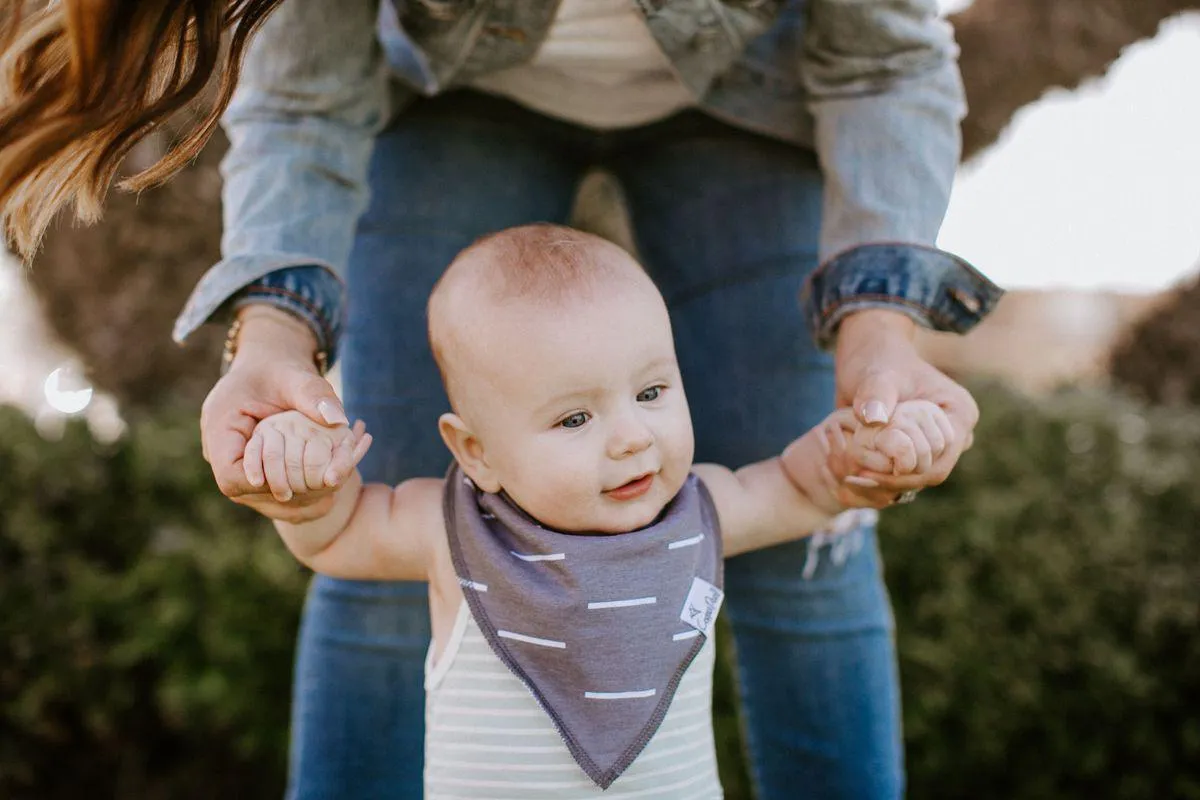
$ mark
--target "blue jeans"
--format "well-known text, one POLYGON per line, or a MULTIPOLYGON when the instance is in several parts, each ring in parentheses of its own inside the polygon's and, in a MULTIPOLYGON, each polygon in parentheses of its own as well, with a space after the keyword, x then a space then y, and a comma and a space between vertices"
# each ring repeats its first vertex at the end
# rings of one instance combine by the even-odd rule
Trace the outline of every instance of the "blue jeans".
MULTIPOLYGON (((426 343, 424 306, 433 284, 456 253, 483 233, 531 221, 566 222, 580 177, 593 165, 608 168, 625 188, 641 258, 669 304, 696 430, 697 458, 734 467, 773 455, 830 411, 833 399, 832 360, 814 347, 796 299, 805 278, 815 267, 823 181, 812 153, 730 127, 692 111, 640 129, 603 133, 544 118, 502 100, 464 91, 418 102, 378 138, 371 168, 372 201, 360 225, 349 269, 349 294, 342 363, 347 414, 365 420, 377 441, 361 466, 367 480, 389 482, 444 472, 450 458, 436 432, 436 417, 449 407, 426 343)), ((898 684, 891 616, 873 530, 860 530, 831 541, 797 542, 728 561, 726 606, 733 625, 752 776, 761 798, 894 798, 903 793, 898 684)), ((317 576, 305 605, 296 670, 289 798, 418 798, 422 796, 423 662, 430 635, 425 584, 353 582, 317 576)))

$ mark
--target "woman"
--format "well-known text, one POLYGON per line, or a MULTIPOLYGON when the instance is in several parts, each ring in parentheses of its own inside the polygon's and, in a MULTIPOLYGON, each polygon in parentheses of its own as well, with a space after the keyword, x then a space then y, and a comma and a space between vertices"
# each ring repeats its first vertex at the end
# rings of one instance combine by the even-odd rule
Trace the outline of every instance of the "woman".
MULTIPOLYGON (((885 421, 898 398, 926 398, 944 405, 965 443, 978 415, 970 395, 917 357, 910 341, 915 324, 965 331, 992 307, 1000 292, 966 264, 933 248, 958 158, 958 122, 964 110, 952 36, 930 0, 752 0, 564 0, 544 3, 468 0, 107 3, 64 0, 17 24, 5 58, 6 107, 0 120, 0 196, 9 233, 28 252, 54 208, 75 196, 83 213, 94 212, 120 155, 160 117, 196 94, 220 63, 219 30, 238 22, 215 115, 229 99, 246 36, 261 20, 224 119, 232 143, 226 161, 224 258, 201 280, 176 328, 181 340, 205 320, 233 317, 226 371, 205 402, 201 424, 205 453, 223 493, 272 516, 304 519, 325 509, 328 490, 276 498, 245 483, 238 460, 255 419, 288 407, 335 425, 347 418, 320 370, 340 357, 346 410, 390 446, 374 448, 360 468, 367 479, 397 482, 414 474, 440 474, 448 460, 431 423, 446 406, 424 336, 424 301, 451 255, 484 233, 533 220, 564 222, 583 172, 605 166, 623 183, 642 260, 670 303, 697 430, 697 458, 736 466, 773 452, 838 404, 853 405, 865 423, 885 421)), ((729 562, 727 584, 753 777, 762 797, 896 798, 903 790, 896 655, 870 514, 823 536, 729 562)), ((301 630, 295 683, 290 797, 419 797, 421 782, 422 661, 428 643, 424 586, 316 579, 301 630)), ((961 442, 933 454, 933 479, 922 482, 873 473, 863 464, 846 474, 845 496, 861 507, 883 507, 945 477, 963 450, 961 442)), ((208 135, 204 126, 146 180, 170 174, 208 135)))

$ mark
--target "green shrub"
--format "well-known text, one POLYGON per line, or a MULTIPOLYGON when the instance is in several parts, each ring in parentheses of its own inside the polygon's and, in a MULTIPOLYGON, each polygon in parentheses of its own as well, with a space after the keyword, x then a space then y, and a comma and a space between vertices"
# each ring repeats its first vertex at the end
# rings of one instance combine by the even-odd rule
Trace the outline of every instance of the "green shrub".
POLYGON ((909 506, 885 512, 880 536, 898 625, 911 796, 993 798, 1200 798, 1200 555, 1200 414, 1143 407, 1108 396, 1073 393, 1039 403, 993 389, 979 392, 983 414, 974 447, 947 484, 909 506))
POLYGON ((0 667, 0 798, 52 800, 81 797, 186 799, 225 796, 279 797, 286 744, 288 689, 294 633, 306 580, 267 526, 220 495, 200 454, 194 413, 136 426, 126 439, 109 448, 94 443, 82 424, 70 424, 60 442, 43 441, 19 411, 0 407, 0 667))
MULTIPOLYGON (((946 485, 884 515, 881 539, 898 624, 912 798, 1200 798, 1200 547, 1194 539, 1200 512, 1200 414, 1146 408, 1106 395, 1069 394, 1039 403, 991 387, 978 392, 983 413, 975 447, 946 485)), ((282 788, 293 636, 306 579, 263 522, 219 496, 199 452, 194 415, 169 415, 134 427, 127 438, 111 447, 97 446, 77 424, 59 442, 43 442, 21 414, 0 408, 0 744, 0 798, 50 800, 88 795, 119 800, 227 796, 278 797, 282 788)), ((746 798, 727 670, 718 672, 718 736, 731 798, 746 798)))
POLYGON ((1122 333, 1109 355, 1108 371, 1114 383, 1136 396, 1152 403, 1179 406, 1200 406, 1200 323, 1200 277, 1193 276, 1169 290, 1161 303, 1146 313, 1122 333))

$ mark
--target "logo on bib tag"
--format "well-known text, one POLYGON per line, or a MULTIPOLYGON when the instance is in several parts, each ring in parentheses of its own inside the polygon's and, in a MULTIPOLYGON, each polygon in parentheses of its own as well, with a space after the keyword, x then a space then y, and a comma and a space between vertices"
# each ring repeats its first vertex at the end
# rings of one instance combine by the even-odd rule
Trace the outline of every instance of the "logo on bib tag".
POLYGON ((680 615, 681 620, 707 636, 718 614, 723 601, 723 590, 698 577, 694 577, 692 584, 680 615))

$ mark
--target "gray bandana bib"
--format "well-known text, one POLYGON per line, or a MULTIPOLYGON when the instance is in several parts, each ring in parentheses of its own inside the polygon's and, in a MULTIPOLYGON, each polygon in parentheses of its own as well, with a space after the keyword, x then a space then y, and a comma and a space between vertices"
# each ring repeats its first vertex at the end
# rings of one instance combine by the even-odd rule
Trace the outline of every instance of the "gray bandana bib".
POLYGON ((722 598, 723 567, 718 519, 706 487, 692 474, 655 524, 638 531, 616 535, 567 534, 543 528, 505 496, 478 491, 455 464, 448 477, 443 505, 452 559, 470 611, 497 657, 523 682, 554 723, 576 762, 595 783, 605 789, 633 762, 654 735, 670 705, 680 679, 712 631, 722 598))

